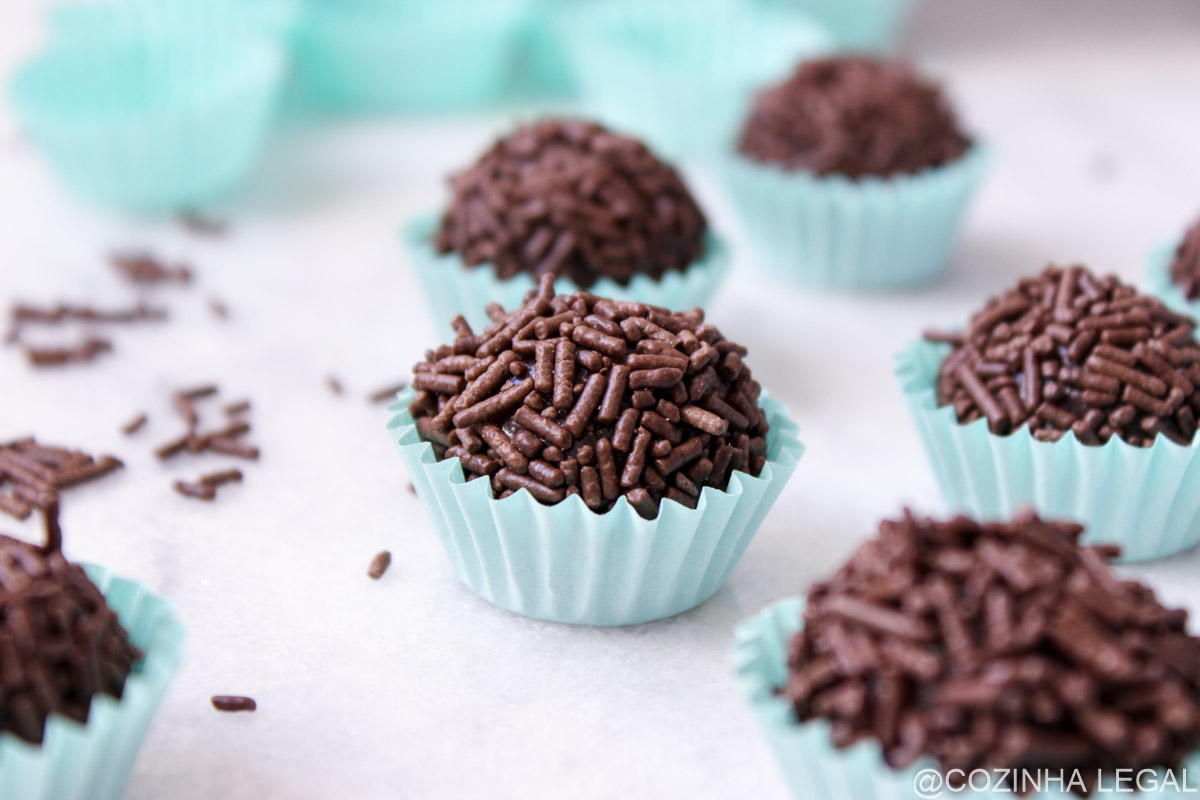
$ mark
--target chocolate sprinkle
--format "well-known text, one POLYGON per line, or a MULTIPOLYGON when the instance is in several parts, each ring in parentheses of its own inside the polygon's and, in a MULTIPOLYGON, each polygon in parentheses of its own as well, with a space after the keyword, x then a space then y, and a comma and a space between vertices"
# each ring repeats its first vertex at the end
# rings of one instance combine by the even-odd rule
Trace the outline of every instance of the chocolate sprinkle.
MULTIPOLYGON (((1139 293, 1113 276, 1099 278, 1082 266, 1048 268, 1040 275, 1022 280, 1012 291, 992 300, 973 317, 942 364, 937 382, 938 405, 954 407, 959 422, 966 424, 985 417, 992 432, 1003 436, 1026 425, 1040 441, 1057 441, 1070 430, 1083 444, 1100 445, 1117 435, 1132 446, 1149 447, 1159 434, 1183 446, 1193 441, 1200 410, 1200 345, 1193 340, 1194 319, 1167 310, 1159 300, 1139 293)), ((933 341, 947 341, 945 334, 934 334, 933 341)))
POLYGON ((469 480, 486 477, 500 500, 524 488, 542 504, 555 504, 576 493, 597 514, 608 510, 625 495, 643 517, 654 518, 664 497, 694 509, 704 485, 724 491, 733 470, 757 476, 766 462, 768 422, 758 404, 761 388, 743 362, 746 349, 725 339, 697 308, 680 314, 638 303, 616 302, 586 293, 554 297, 552 276, 545 275, 520 309, 500 316, 478 336, 459 317, 452 322, 458 338, 434 351, 414 367, 416 398, 409 407, 422 438, 432 443, 438 459, 458 457, 469 480))
POLYGON ((370 578, 374 580, 379 580, 387 571, 391 563, 392 557, 390 551, 384 550, 375 555, 371 561, 367 573, 370 578))
POLYGON ((98 588, 89 579, 82 568, 67 561, 58 547, 57 506, 51 506, 47 513, 47 548, 40 547, 0 534, 0 603, 5 623, 0 626, 0 691, 0 732, 10 732, 32 744, 42 743, 46 721, 51 712, 85 724, 93 696, 102 693, 119 699, 135 663, 141 657, 98 588))
POLYGON ((456 252, 469 267, 490 262, 498 278, 508 279, 522 272, 566 277, 586 289, 605 276, 624 286, 638 273, 658 279, 668 270, 685 270, 703 255, 706 220, 676 171, 662 162, 641 143, 584 121, 547 119, 521 128, 494 144, 475 165, 451 179, 453 198, 433 243, 440 253, 456 252))
POLYGON ((144 413, 140 413, 128 423, 122 427, 122 432, 128 436, 137 433, 148 421, 148 416, 144 413))
POLYGON ((1200 218, 1194 225, 1189 229, 1175 251, 1174 258, 1170 268, 1170 272, 1173 283, 1180 287, 1188 300, 1195 300, 1200 299, 1200 218))
POLYGON ((375 403, 390 402, 394 401, 398 393, 409 387, 409 380, 401 380, 379 389, 371 393, 368 397, 369 402, 375 403))
POLYGON ((221 712, 253 712, 257 710, 257 706, 256 702, 253 698, 242 696, 226 696, 218 695, 211 698, 211 703, 214 709, 221 712))
POLYGON ((835 746, 845 747, 866 738, 880 742, 888 765, 900 769, 925 754, 938 760, 942 770, 1009 769, 1081 770, 1093 775, 1114 770, 1178 766, 1200 743, 1200 639, 1186 634, 1187 612, 1165 609, 1148 587, 1112 576, 1104 561, 1118 552, 1116 547, 1079 547, 1080 526, 1043 521, 1028 512, 1005 524, 980 524, 962 517, 944 523, 907 515, 881 525, 878 537, 862 546, 842 569, 810 591, 802 628, 789 645, 789 679, 783 691, 802 721, 823 717, 830 722, 835 746))
POLYGON ((862 57, 843 57, 803 62, 789 79, 758 94, 740 137, 739 150, 749 158, 793 170, 853 178, 913 173, 961 159, 971 144, 938 87, 921 79, 905 64, 862 57))
POLYGON ((127 281, 137 284, 151 286, 167 283, 189 284, 192 279, 192 273, 189 267, 182 265, 168 265, 152 254, 143 252, 135 253, 119 253, 111 256, 111 264, 127 281))
POLYGON ((21 520, 28 518, 34 509, 46 510, 57 506, 60 490, 98 479, 124 466, 121 461, 111 456, 103 456, 98 460, 83 452, 60 447, 41 445, 32 437, 0 446, 0 511, 21 520))

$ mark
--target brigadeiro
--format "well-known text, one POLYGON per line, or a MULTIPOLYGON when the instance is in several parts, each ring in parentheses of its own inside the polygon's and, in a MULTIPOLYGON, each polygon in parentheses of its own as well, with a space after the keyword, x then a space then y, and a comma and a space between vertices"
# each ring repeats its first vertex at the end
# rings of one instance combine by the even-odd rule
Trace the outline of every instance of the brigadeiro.
POLYGON ((1185 234, 1184 237, 1175 250, 1170 269, 1172 282, 1182 290, 1188 301, 1200 301, 1200 218, 1185 234))
POLYGON ((730 187, 763 264, 785 278, 809 284, 859 290, 881 289, 922 283, 935 277, 944 267, 966 207, 984 170, 982 148, 965 132, 938 86, 921 78, 907 64, 858 56, 846 56, 803 62, 787 80, 763 90, 754 101, 726 170, 730 187))
POLYGON ((1081 266, 1050 267, 988 302, 962 330, 932 331, 901 355, 897 374, 950 506, 986 517, 1005 516, 1028 504, 1048 515, 1085 522, 1095 541, 1120 543, 1130 561, 1162 557, 1200 542, 1200 493, 1188 477, 1196 452, 1197 415, 1200 411, 1200 347, 1194 339, 1195 322, 1111 276, 1101 277, 1081 266))
POLYGON ((795 465, 801 449, 782 410, 763 395, 746 362, 747 349, 725 338, 699 309, 681 312, 579 292, 555 297, 553 276, 545 274, 524 304, 508 314, 493 306, 491 324, 477 334, 461 316, 454 319, 455 340, 430 352, 414 369, 413 392, 395 407, 392 429, 422 498, 438 526, 455 540, 447 549, 465 583, 495 603, 533 616, 605 624, 636 622, 676 613, 700 603, 723 583, 795 465))
POLYGON ((783 603, 744 624, 739 636, 743 677, 756 688, 777 688, 752 695, 760 712, 790 709, 766 724, 788 775, 804 774, 805 786, 844 787, 826 795, 834 800, 864 800, 910 793, 920 769, 937 768, 949 788, 962 788, 974 771, 983 770, 999 789, 1025 794, 1051 777, 1081 796, 1093 792, 1100 781, 1111 787, 1116 771, 1153 770, 1160 781, 1192 759, 1200 742, 1200 639, 1187 634, 1187 612, 1163 607, 1149 587, 1114 576, 1105 563, 1118 549, 1111 546, 1081 547, 1079 525, 1046 521, 1027 511, 1011 521, 982 524, 964 516, 942 522, 910 515, 882 523, 877 537, 861 546, 845 566, 810 590, 806 602, 783 603))
POLYGON ((182 632, 166 604, 135 583, 110 578, 102 569, 93 572, 104 592, 82 567, 69 562, 62 554, 57 505, 51 501, 46 510, 47 541, 42 547, 0 534, 0 733, 9 733, 0 744, 0 790, 4 795, 31 800, 114 800, 121 794, 146 728, 177 665, 182 632), (139 642, 132 642, 129 629, 140 630, 139 642), (119 614, 132 624, 123 627, 119 614))
POLYGON ((413 262, 441 320, 460 314, 479 327, 489 322, 482 310, 490 302, 514 308, 542 275, 555 276, 564 290, 589 289, 608 297, 675 307, 699 305, 707 300, 725 270, 725 251, 709 229, 706 218, 676 170, 660 160, 640 142, 584 120, 548 119, 522 126, 494 143, 474 165, 450 178, 451 200, 440 216, 422 218, 410 226, 407 239, 413 262))

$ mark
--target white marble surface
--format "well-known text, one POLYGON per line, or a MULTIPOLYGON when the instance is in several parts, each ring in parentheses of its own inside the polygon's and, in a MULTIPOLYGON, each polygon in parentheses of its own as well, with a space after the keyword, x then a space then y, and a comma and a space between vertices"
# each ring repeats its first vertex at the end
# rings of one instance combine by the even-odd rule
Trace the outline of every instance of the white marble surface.
MULTIPOLYGON (((1193 2, 931 0, 914 23, 905 48, 949 83, 966 117, 994 149, 993 172, 973 212, 950 276, 938 287, 902 295, 858 298, 801 292, 762 281, 743 258, 710 317, 749 348, 755 374, 801 421, 810 451, 727 587, 701 608, 672 620, 620 630, 580 629, 522 619, 483 604, 455 582, 383 431, 383 410, 362 400, 365 392, 402 374, 432 337, 415 285, 394 243, 400 221, 441 201, 440 175, 471 157, 506 120, 500 115, 452 120, 340 122, 278 135, 247 192, 222 211, 234 224, 225 240, 197 239, 169 223, 147 223, 83 208, 62 191, 0 111, 0 305, 15 299, 124 302, 129 296, 101 258, 112 247, 144 246, 194 262, 200 286, 155 294, 175 315, 160 329, 119 331, 116 354, 92 366, 35 375, 12 348, 0 350, 0 439, 24 433, 122 456, 125 472, 66 496, 65 524, 70 553, 146 581, 175 601, 189 628, 188 657, 149 736, 128 794, 129 800, 618 797, 783 798, 783 788, 729 676, 731 628, 767 602, 799 592, 904 503, 935 512, 940 500, 890 376, 891 355, 927 322, 960 318, 985 296, 1051 259, 1075 259, 1137 279, 1149 249, 1176 235, 1200 207, 1200 4, 1193 2), (175 476, 196 476, 213 461, 158 465, 148 451, 177 430, 165 398, 171 387, 217 379, 230 399, 250 396, 263 460, 212 506, 184 500, 168 489, 175 476), (255 715, 220 716, 207 705, 213 693, 249 693, 260 701, 255 715), (364 577, 368 560, 383 547, 395 553, 393 569, 377 584, 364 577), (126 440, 117 427, 143 408, 154 418, 142 435, 126 440), (221 324, 205 310, 210 293, 226 299, 234 317, 221 324), (327 374, 340 376, 349 394, 334 398, 323 384, 327 374)), ((1128 571, 1153 581, 1169 601, 1200 607, 1200 552, 1128 571)), ((37 1, 0 7, 0 68, 6 69, 36 42, 37 1)), ((719 227, 731 225, 720 192, 703 174, 693 176, 719 227)))

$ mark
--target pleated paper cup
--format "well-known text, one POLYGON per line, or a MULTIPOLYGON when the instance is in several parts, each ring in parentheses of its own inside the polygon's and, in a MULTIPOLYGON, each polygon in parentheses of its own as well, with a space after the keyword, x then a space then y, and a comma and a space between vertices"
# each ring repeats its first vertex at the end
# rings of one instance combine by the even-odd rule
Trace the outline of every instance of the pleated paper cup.
POLYGON ((1146 290, 1158 298, 1171 309, 1195 317, 1200 317, 1200 300, 1189 300, 1181 288, 1174 283, 1171 276, 1171 266, 1174 260, 1177 245, 1169 244, 1160 247, 1153 251, 1150 257, 1145 278, 1146 290))
MULTIPOLYGON (((885 763, 880 745, 870 739, 843 749, 834 747, 829 724, 821 719, 800 723, 791 704, 779 694, 787 682, 787 642, 802 628, 803 599, 792 598, 778 602, 743 622, 736 628, 734 652, 735 671, 742 693, 774 755, 791 793, 798 800, 920 800, 985 797, 995 800, 1015 797, 1014 792, 994 788, 984 791, 954 791, 945 786, 935 760, 925 757, 902 769, 892 769, 885 763), (930 782, 936 774, 936 785, 930 782)), ((1163 790, 1160 795, 1170 797, 1195 796, 1196 776, 1200 774, 1200 757, 1193 756, 1176 776, 1182 784, 1184 774, 1192 791, 1163 790)), ((1075 795, 1053 789, 1028 795, 1046 800, 1067 800, 1075 795)))
POLYGON ((202 37, 183 34, 158 38, 98 37, 93 41, 76 37, 53 44, 17 71, 10 90, 16 116, 65 183, 80 195, 102 205, 140 211, 180 211, 213 201, 237 188, 248 175, 271 123, 284 74, 285 58, 280 45, 258 36, 202 37))
POLYGON ((648 141, 655 151, 677 157, 713 157, 729 145, 756 89, 784 78, 800 60, 832 51, 831 36, 806 15, 733 0, 594 0, 581 4, 564 27, 568 55, 577 75, 585 107, 609 126, 632 132, 648 141))
POLYGON ((761 402, 769 422, 767 463, 758 477, 735 471, 725 492, 704 487, 696 510, 665 499, 655 520, 642 519, 623 496, 606 514, 593 513, 577 495, 552 506, 541 505, 524 489, 502 500, 494 499, 489 480, 466 481, 458 458, 437 462, 431 445, 420 438, 407 407, 414 396, 409 389, 388 409, 393 415, 388 428, 458 578, 473 592, 493 604, 522 615, 557 622, 606 626, 638 624, 679 614, 704 602, 725 583, 805 451, 796 437, 797 429, 780 405, 764 397, 761 402))
POLYGON ((577 79, 568 57, 563 26, 568 23, 567 17, 570 8, 586 0, 533 0, 521 37, 519 84, 522 95, 545 98, 559 98, 573 96, 578 88, 577 79))
POLYGON ((127 679, 120 701, 105 694, 93 697, 86 725, 54 714, 48 719, 42 745, 33 745, 7 732, 0 736, 0 797, 15 800, 118 800, 122 796, 148 728, 182 658, 184 630, 169 603, 133 581, 112 577, 106 569, 88 566, 87 572, 144 656, 127 679))
MULTIPOLYGON (((527 293, 536 288, 535 279, 526 272, 505 280, 498 279, 490 263, 467 267, 456 253, 438 254, 431 243, 439 221, 436 216, 430 215, 418 219, 405 228, 402 239, 411 264, 426 294, 436 327, 440 332, 457 314, 462 314, 476 330, 482 330, 491 322, 484 310, 488 303, 497 302, 509 311, 521 305, 527 293)), ((635 275, 628 285, 622 286, 610 278, 601 278, 587 290, 616 301, 634 301, 676 310, 704 307, 714 294, 729 268, 728 253, 722 241, 710 233, 706 240, 704 257, 683 271, 669 270, 658 281, 644 274, 635 275)), ((557 279, 555 290, 562 294, 574 293, 580 288, 566 277, 557 279)))
POLYGON ((423 2, 392 0, 316 0, 310 2, 298 49, 298 91, 304 101, 321 109, 345 112, 418 112, 468 109, 497 102, 513 87, 520 36, 530 8, 528 0, 430 0, 423 2))
POLYGON ((886 51, 892 49, 901 26, 914 4, 914 0, 764 0, 769 3, 786 7, 810 15, 830 31, 840 48, 854 52, 869 51, 886 51))
POLYGON ((842 176, 816 176, 754 161, 736 154, 725 158, 720 171, 758 262, 764 269, 789 282, 822 288, 870 292, 917 286, 931 282, 944 273, 968 206, 986 170, 988 160, 984 149, 977 145, 957 161, 912 175, 851 180, 842 176))
POLYGON ((223 37, 249 34, 270 37, 282 43, 288 40, 298 24, 300 15, 299 0, 107 0, 103 2, 76 1, 56 4, 49 10, 48 19, 51 37, 58 42, 94 42, 98 37, 144 39, 181 36, 223 37))
POLYGON ((1069 432, 1057 442, 1040 442, 1024 427, 1007 436, 992 435, 984 418, 965 425, 958 422, 952 407, 938 406, 935 385, 940 366, 950 346, 917 341, 897 356, 895 374, 949 509, 983 520, 1006 520, 1024 508, 1033 508, 1044 518, 1073 521, 1085 526, 1083 543, 1121 545, 1123 562, 1136 562, 1165 558, 1200 544, 1200 439, 1184 447, 1160 435, 1148 448, 1133 447, 1116 435, 1102 446, 1085 445, 1069 432))

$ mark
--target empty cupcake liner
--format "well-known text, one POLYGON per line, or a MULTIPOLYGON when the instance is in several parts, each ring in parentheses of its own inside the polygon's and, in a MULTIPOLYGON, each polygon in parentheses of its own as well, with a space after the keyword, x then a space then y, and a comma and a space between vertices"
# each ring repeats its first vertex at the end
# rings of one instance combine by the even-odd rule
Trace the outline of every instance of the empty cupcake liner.
MULTIPOLYGON (((537 288, 533 276, 523 273, 506 280, 498 279, 490 263, 466 268, 458 254, 437 254, 431 243, 439 219, 431 215, 419 218, 406 227, 402 237, 412 265, 427 296, 437 331, 443 330, 454 316, 462 314, 475 329, 480 330, 491 322, 484 310, 487 303, 498 302, 508 311, 518 307, 528 292, 537 288)), ((704 257, 684 271, 667 271, 659 281, 644 275, 636 275, 625 287, 608 278, 599 279, 588 291, 619 301, 636 301, 675 310, 703 307, 713 295, 728 270, 729 258, 723 242, 710 233, 706 241, 704 257)), ((580 288, 567 278, 559 278, 555 289, 561 294, 573 293, 580 288)))
MULTIPOLYGON (((880 746, 869 739, 844 749, 834 748, 829 724, 821 719, 800 723, 791 704, 777 694, 787 682, 787 643, 802 626, 803 599, 791 598, 776 603, 738 625, 735 635, 734 660, 738 683, 794 797, 827 800, 922 800, 982 797, 1015 798, 1014 792, 995 788, 979 791, 956 791, 945 787, 935 761, 925 757, 900 770, 886 766, 880 746)), ((1175 777, 1182 782, 1186 778, 1190 791, 1163 790, 1160 794, 1171 797, 1195 794, 1196 775, 1200 775, 1200 756, 1194 756, 1175 777)), ((1065 800, 1076 796, 1054 789, 1029 795, 1047 800, 1065 800)))
POLYGON ((708 157, 727 149, 755 91, 772 82, 783 79, 800 60, 832 50, 832 38, 806 15, 730 0, 690 0, 685 4, 666 0, 593 0, 579 4, 563 29, 569 57, 577 75, 584 106, 606 124, 642 136, 658 151, 674 157, 708 157))
POLYGON ((357 112, 457 110, 495 102, 512 88, 521 33, 530 7, 528 0, 438 0, 434 2, 395 2, 391 0, 310 0, 308 13, 299 38, 297 54, 298 94, 302 102, 322 109, 357 112))
POLYGON ((914 0, 765 0, 770 3, 787 7, 810 15, 829 30, 841 48, 852 51, 883 51, 891 49, 902 23, 914 4, 914 0))
POLYGON ((946 267, 966 210, 985 172, 988 160, 984 149, 978 145, 957 161, 913 175, 853 180, 840 176, 819 177, 759 163, 735 154, 723 160, 721 172, 760 266, 783 279, 795 283, 839 290, 878 291, 926 284, 941 275, 946 267))
POLYGON ((98 37, 90 41, 74 38, 55 43, 17 71, 10 88, 13 106, 19 120, 65 183, 82 196, 99 204, 140 211, 175 211, 203 205, 235 189, 248 176, 272 119, 286 63, 280 46, 257 36, 200 37, 182 34, 150 38, 98 37))
POLYGON ((43 743, 35 746, 7 732, 0 736, 0 797, 24 800, 119 800, 124 791, 146 733, 182 657, 184 630, 169 602, 152 594, 146 586, 113 576, 104 568, 87 566, 88 575, 99 588, 144 657, 127 679, 121 700, 104 695, 94 696, 86 725, 55 715, 47 721, 43 743))
POLYGON ((622 496, 611 511, 596 515, 575 495, 553 506, 540 505, 525 489, 503 500, 494 500, 488 480, 465 481, 458 458, 437 462, 430 444, 421 440, 407 407, 414 395, 409 389, 388 409, 393 415, 388 427, 458 578, 473 592, 493 604, 522 615, 558 622, 606 626, 635 624, 668 617, 693 608, 714 594, 727 580, 805 451, 796 437, 797 429, 780 405, 764 397, 761 401, 771 426, 768 436, 768 462, 758 478, 735 471, 725 492, 704 488, 696 510, 665 499, 655 520, 643 520, 622 496))
POLYGON ((937 373, 950 346, 917 341, 898 356, 895 373, 946 502, 952 512, 962 512, 983 520, 1007 519, 1021 509, 1032 507, 1045 518, 1074 521, 1085 526, 1084 542, 1121 545, 1123 562, 1136 562, 1162 558, 1187 550, 1200 542, 1200 439, 1185 447, 1158 436, 1151 448, 1132 447, 1116 436, 1102 446, 1083 445, 1071 432, 1055 443, 1036 441, 1026 426, 1007 436, 992 435, 983 419, 959 425, 952 407, 938 407, 935 388, 937 373))
POLYGON ((1179 312, 1188 314, 1194 317, 1200 316, 1200 300, 1189 300, 1183 291, 1172 281, 1170 269, 1175 256, 1176 244, 1168 244, 1155 249, 1151 254, 1144 282, 1147 291, 1160 299, 1165 305, 1179 312))

